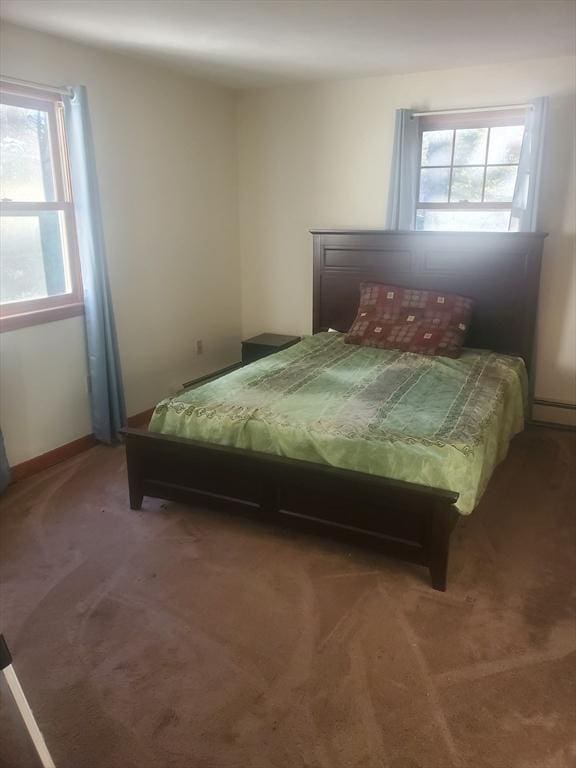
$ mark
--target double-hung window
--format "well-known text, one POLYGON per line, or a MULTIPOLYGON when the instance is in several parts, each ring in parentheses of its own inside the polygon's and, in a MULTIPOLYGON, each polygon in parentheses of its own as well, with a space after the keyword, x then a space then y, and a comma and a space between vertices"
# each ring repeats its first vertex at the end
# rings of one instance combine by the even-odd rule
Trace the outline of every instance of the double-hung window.
POLYGON ((513 230, 516 224, 511 216, 513 198, 524 131, 525 109, 513 109, 424 116, 420 118, 420 162, 415 219, 415 230, 506 231, 513 230))
POLYGON ((63 104, 59 94, 36 89, 18 88, 0 83, 0 330, 10 330, 83 313, 82 292, 64 122, 63 104))

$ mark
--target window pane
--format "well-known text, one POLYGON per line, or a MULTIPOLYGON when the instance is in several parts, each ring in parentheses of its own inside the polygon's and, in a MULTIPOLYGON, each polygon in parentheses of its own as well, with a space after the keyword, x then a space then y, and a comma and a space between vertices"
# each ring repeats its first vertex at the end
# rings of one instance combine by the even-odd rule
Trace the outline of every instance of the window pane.
POLYGON ((422 166, 436 166, 451 165, 452 148, 453 130, 440 130, 438 131, 424 131, 422 135, 422 166))
POLYGON ((450 175, 450 168, 442 168, 438 169, 421 169, 419 201, 423 202, 447 202, 448 198, 450 175))
POLYGON ((418 209, 416 219, 416 230, 472 231, 508 231, 510 216, 510 210, 486 211, 460 211, 440 210, 418 209))
POLYGON ((1 103, 0 108, 0 198, 7 200, 33 202, 54 201, 55 197, 50 142, 48 114, 44 111, 19 107, 1 103))
POLYGON ((488 164, 509 163, 517 163, 519 159, 524 131, 524 125, 517 126, 495 127, 490 130, 490 136, 488 158, 488 164))
POLYGON ((456 130, 455 137, 454 160, 454 165, 479 165, 485 163, 486 153, 486 146, 488 131, 487 127, 478 129, 462 129, 456 130))
POLYGON ((453 172, 450 199, 451 202, 480 202, 482 199, 482 191, 484 168, 454 168, 453 172))
POLYGON ((0 217, 0 299, 1 303, 41 298, 71 292, 70 281, 62 235, 64 230, 60 212, 50 211, 26 215, 0 217))
POLYGON ((495 166, 487 168, 485 191, 485 201, 492 202, 511 202, 513 197, 515 183, 517 172, 517 166, 495 166))

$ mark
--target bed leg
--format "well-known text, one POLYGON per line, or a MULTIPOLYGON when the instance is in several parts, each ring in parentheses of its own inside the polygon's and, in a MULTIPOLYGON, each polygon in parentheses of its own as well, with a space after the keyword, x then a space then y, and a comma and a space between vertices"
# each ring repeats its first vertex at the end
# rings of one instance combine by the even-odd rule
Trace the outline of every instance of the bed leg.
POLYGON ((434 590, 445 592, 447 588, 447 555, 442 562, 438 561, 429 565, 432 586, 434 590))
POLYGON ((141 510, 143 498, 143 486, 138 457, 137 446, 133 444, 129 435, 126 444, 126 453, 128 476, 130 509, 135 510, 141 510))
POLYGON ((428 563, 432 586, 436 590, 444 592, 447 587, 447 572, 449 548, 449 542, 452 525, 451 526, 452 510, 437 506, 430 514, 428 533, 428 563))
POLYGON ((142 506, 143 497, 143 493, 135 486, 137 485, 129 481, 129 492, 130 508, 133 510, 141 510, 142 506))

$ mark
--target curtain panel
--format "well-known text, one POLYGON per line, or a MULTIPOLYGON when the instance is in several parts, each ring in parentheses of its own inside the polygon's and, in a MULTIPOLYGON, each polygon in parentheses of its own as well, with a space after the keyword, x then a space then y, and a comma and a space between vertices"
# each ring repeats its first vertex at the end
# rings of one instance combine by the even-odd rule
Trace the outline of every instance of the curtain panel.
POLYGON ((6 488, 10 481, 10 469, 6 453, 3 435, 0 429, 0 495, 6 488))
POLYGON ((126 424, 126 412, 118 347, 112 302, 107 272, 104 237, 93 142, 88 104, 84 86, 71 87, 71 96, 64 99, 66 128, 69 146, 72 188, 74 200, 84 296, 87 351, 93 433, 98 440, 109 443, 117 439, 118 430, 126 424))
POLYGON ((415 230, 415 212, 418 192, 417 188, 419 165, 419 118, 413 116, 413 111, 406 109, 396 110, 395 125, 395 131, 390 178, 386 223, 386 228, 392 230, 415 230))
POLYGON ((545 143, 545 134, 549 100, 544 96, 531 101, 531 107, 527 111, 525 126, 513 199, 511 219, 511 228, 521 232, 533 232, 538 230, 538 215, 543 155, 545 143))

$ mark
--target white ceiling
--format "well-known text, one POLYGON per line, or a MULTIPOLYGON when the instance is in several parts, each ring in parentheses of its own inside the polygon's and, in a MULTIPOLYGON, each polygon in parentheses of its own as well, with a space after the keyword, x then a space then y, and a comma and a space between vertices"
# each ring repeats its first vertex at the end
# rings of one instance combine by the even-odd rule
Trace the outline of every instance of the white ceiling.
POLYGON ((233 87, 250 87, 277 83, 378 74, 392 74, 562 55, 576 52, 576 0, 1 0, 0 13, 5 20, 80 41, 133 54, 144 55, 233 87))

